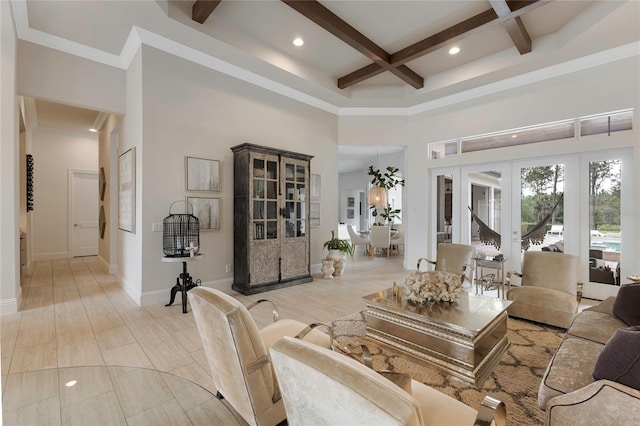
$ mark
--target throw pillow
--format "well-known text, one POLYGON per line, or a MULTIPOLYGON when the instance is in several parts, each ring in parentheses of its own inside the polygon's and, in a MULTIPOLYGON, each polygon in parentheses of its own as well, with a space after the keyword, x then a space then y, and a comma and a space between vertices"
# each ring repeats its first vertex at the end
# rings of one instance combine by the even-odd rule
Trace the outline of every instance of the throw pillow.
POLYGON ((618 329, 612 337, 605 345, 596 362, 593 373, 593 376, 595 380, 606 379, 614 381, 636 389, 640 390, 640 327, 631 327, 624 329, 618 329))
POLYGON ((635 283, 633 284, 626 284, 621 286, 619 290, 613 306, 613 311, 614 315, 627 324, 631 326, 635 326, 640 325, 640 309, 637 308, 640 306, 640 283, 635 283))

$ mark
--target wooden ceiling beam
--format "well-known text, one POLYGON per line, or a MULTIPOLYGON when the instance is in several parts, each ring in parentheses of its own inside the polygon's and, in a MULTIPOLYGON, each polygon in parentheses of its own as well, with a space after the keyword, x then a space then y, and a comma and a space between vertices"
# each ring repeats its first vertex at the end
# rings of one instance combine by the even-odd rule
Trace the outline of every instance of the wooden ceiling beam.
MULTIPOLYGON (((422 88, 424 85, 424 79, 408 67, 394 66, 390 65, 390 55, 383 49, 353 27, 332 12, 316 0, 281 0, 286 4, 308 19, 315 23, 364 55, 374 63, 366 67, 368 73, 376 72, 373 76, 385 71, 390 71, 414 88, 422 88)), ((337 86, 340 87, 340 79, 337 86)))
POLYGON ((508 33, 521 55, 531 52, 532 48, 532 44, 531 39, 522 21, 521 16, 510 18, 511 10, 505 0, 490 0, 490 4, 500 18, 507 18, 503 24, 508 33))
POLYGON ((192 20, 193 20, 201 24, 205 22, 222 0, 198 0, 193 3, 192 9, 192 20))
MULTIPOLYGON (((399 66, 432 52, 442 47, 447 43, 451 43, 463 39, 476 32, 489 27, 503 23, 510 19, 514 19, 525 13, 547 4, 553 0, 539 0, 521 1, 507 1, 507 6, 511 12, 503 17, 498 16, 497 12, 492 8, 463 21, 425 39, 411 45, 391 55, 391 66, 399 66)), ((384 71, 368 65, 338 79, 339 83, 345 88, 374 76, 384 71), (371 73, 368 77, 366 72, 371 73)))

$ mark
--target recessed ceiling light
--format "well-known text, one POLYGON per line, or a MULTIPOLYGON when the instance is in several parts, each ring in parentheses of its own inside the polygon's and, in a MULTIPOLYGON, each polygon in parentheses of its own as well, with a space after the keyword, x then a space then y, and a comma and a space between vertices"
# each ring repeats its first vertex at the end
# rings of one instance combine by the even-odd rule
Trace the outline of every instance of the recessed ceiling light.
POLYGON ((518 136, 517 134, 514 134, 510 137, 515 138, 519 137, 518 136))
POLYGON ((90 132, 94 132, 94 133, 98 132, 98 130, 94 128, 90 128, 89 130, 90 132))
POLYGON ((71 387, 77 384, 77 381, 76 380, 72 380, 68 382, 64 385, 67 387, 71 387))
POLYGON ((303 39, 302 39, 298 37, 293 40, 293 43, 294 45, 299 47, 303 45, 304 43, 303 39))
POLYGON ((456 46, 454 46, 449 50, 449 54, 454 55, 460 52, 460 48, 456 46))

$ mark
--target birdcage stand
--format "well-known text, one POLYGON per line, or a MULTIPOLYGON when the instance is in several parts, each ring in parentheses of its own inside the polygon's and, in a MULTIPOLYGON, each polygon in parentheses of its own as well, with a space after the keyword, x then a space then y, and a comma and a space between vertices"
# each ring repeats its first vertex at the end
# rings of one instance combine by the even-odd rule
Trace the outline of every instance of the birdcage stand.
POLYGON ((182 262, 183 268, 182 272, 176 280, 176 285, 171 290, 170 302, 166 306, 172 305, 178 292, 181 292, 182 296, 182 307, 183 313, 187 313, 187 292, 191 289, 196 286, 193 279, 187 270, 187 263, 200 260, 204 258, 204 254, 200 253, 191 257, 174 257, 166 256, 162 257, 162 262, 173 263, 182 262))

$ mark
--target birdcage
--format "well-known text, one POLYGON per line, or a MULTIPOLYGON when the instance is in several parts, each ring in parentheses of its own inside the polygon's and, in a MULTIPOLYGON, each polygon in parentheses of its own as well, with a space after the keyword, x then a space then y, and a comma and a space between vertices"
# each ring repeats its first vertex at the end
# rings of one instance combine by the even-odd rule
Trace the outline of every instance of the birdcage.
POLYGON ((199 219, 194 215, 189 213, 189 208, 193 213, 193 207, 190 203, 180 200, 174 202, 170 205, 169 214, 163 221, 163 251, 165 256, 172 257, 188 257, 197 254, 200 246, 199 241, 199 219), (185 203, 185 213, 181 214, 173 214, 172 209, 175 204, 180 202, 185 203))

